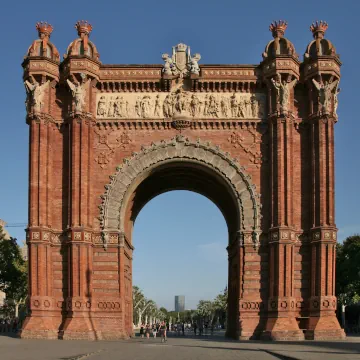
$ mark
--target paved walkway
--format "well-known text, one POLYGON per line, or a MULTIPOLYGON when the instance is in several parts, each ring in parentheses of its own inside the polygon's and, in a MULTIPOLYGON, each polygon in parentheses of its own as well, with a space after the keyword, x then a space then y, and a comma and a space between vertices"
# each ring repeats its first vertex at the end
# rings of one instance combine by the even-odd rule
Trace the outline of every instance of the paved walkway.
POLYGON ((175 337, 169 338, 168 343, 162 344, 159 339, 143 339, 137 338, 126 341, 101 341, 97 342, 83 341, 37 340, 23 340, 0 335, 0 360, 7 360, 116 360, 169 360, 210 360, 214 359, 225 360, 239 359, 250 360, 289 360, 300 359, 308 360, 312 359, 333 360, 360 359, 360 337, 349 337, 346 341, 336 342, 316 342, 312 341, 300 342, 287 342, 229 341, 219 337, 208 338, 190 337, 182 338, 175 337))

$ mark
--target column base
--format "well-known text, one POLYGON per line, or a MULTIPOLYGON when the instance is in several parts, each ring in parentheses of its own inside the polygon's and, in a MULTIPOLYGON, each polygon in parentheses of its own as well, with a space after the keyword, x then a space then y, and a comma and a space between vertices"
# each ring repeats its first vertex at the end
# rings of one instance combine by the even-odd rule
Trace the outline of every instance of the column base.
POLYGON ((263 316, 257 313, 252 316, 250 314, 246 314, 249 316, 240 317, 238 327, 235 329, 228 329, 226 332, 226 337, 237 340, 255 340, 259 339, 265 327, 265 320, 263 316))
POLYGON ((123 327, 121 314, 113 314, 113 316, 109 316, 109 314, 88 312, 77 312, 70 315, 71 317, 66 318, 62 329, 59 333, 59 338, 65 340, 113 340, 128 339, 129 336, 123 327))
POLYGON ((321 316, 317 317, 311 316, 309 320, 309 326, 305 333, 305 338, 308 340, 342 340, 346 338, 346 335, 344 331, 340 326, 335 314, 328 316, 321 316))
POLYGON ((262 334, 261 337, 262 340, 289 341, 301 341, 305 339, 303 331, 299 329, 297 322, 295 318, 291 316, 289 317, 278 317, 268 318, 265 330, 262 334))
POLYGON ((54 340, 59 338, 59 328, 62 321, 62 317, 44 316, 30 316, 25 319, 22 329, 18 332, 18 336, 23 339, 45 339, 54 340))

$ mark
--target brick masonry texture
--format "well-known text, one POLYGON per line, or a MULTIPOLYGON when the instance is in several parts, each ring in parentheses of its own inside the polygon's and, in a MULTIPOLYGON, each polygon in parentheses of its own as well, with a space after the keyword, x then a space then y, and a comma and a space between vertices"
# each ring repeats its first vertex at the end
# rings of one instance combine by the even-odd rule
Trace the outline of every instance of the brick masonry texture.
POLYGON ((101 64, 95 45, 88 38, 92 28, 87 22, 78 22, 79 37, 70 45, 68 54, 60 64, 55 46, 49 40, 50 24, 38 24, 40 39, 35 40, 23 62, 24 78, 28 92, 27 102, 30 154, 28 243, 29 247, 29 315, 20 334, 22 338, 115 339, 132 337, 132 229, 134 220, 141 209, 153 196, 170 189, 186 189, 200 192, 214 201, 223 212, 229 228, 228 336, 237 339, 259 339, 290 340, 343 338, 344 334, 335 317, 336 301, 334 289, 336 229, 334 214, 334 125, 337 120, 337 84, 340 78, 340 61, 332 44, 323 37, 327 26, 322 22, 313 25, 314 40, 309 44, 304 62, 300 63, 291 42, 284 37, 285 22, 272 23, 273 40, 268 43, 260 65, 204 65, 181 68, 180 61, 185 44, 177 45, 177 73, 158 65, 130 66, 101 64), (172 114, 166 106, 166 100, 172 103, 172 114))

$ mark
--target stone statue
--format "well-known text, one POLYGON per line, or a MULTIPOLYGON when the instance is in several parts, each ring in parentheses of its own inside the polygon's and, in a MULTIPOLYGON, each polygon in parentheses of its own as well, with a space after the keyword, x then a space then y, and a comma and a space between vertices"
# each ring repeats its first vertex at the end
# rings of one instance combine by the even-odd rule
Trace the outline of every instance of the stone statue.
POLYGON ((200 71, 200 66, 199 68, 198 61, 202 60, 201 59, 201 55, 197 53, 196 52, 190 60, 190 72, 193 74, 199 75, 200 71))
POLYGON ((162 70, 164 74, 169 75, 175 75, 177 74, 177 70, 175 66, 171 57, 167 54, 163 54, 162 57, 162 58, 165 62, 165 63, 162 70))
POLYGON ((73 99, 75 107, 75 112, 82 112, 85 104, 86 88, 87 85, 90 80, 90 79, 85 83, 86 76, 85 74, 81 74, 81 82, 73 83, 68 79, 67 80, 68 85, 70 88, 72 92, 73 99))
POLYGON ((49 83, 50 82, 49 80, 43 84, 41 86, 33 77, 32 79, 32 83, 27 80, 26 79, 24 83, 27 93, 27 98, 26 102, 27 110, 29 113, 30 111, 39 112, 42 110, 43 106, 43 99, 45 88, 49 83))
POLYGON ((294 87, 297 81, 297 79, 292 80, 294 81, 288 82, 284 80, 281 83, 280 78, 276 79, 278 80, 271 79, 274 86, 277 92, 278 101, 280 104, 280 110, 283 111, 288 111, 290 94, 290 90, 294 87))
MULTIPOLYGON (((333 90, 336 86, 337 88, 338 81, 321 83, 317 82, 315 79, 311 79, 318 91, 318 97, 321 109, 322 112, 326 113, 330 113, 331 111, 331 100, 333 96, 333 90)), ((334 108, 335 110, 335 105, 334 108)))

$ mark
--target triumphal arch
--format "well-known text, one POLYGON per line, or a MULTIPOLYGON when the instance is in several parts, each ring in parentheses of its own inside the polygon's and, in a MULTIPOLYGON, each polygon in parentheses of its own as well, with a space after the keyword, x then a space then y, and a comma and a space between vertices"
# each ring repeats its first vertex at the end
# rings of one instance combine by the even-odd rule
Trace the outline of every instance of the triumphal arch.
POLYGON ((341 62, 333 44, 324 37, 328 25, 321 21, 311 25, 314 39, 308 44, 302 62, 293 45, 284 35, 287 25, 283 20, 270 24, 273 39, 266 46, 260 63, 255 65, 205 65, 206 54, 193 53, 187 45, 180 43, 164 54, 160 65, 102 65, 96 45, 88 39, 93 28, 88 22, 80 21, 75 25, 79 36, 68 47, 62 61, 56 48, 50 41, 53 26, 43 22, 36 25, 39 35, 29 48, 22 65, 27 96, 27 122, 30 132, 29 219, 27 235, 29 250, 29 314, 21 332, 22 338, 99 339, 125 338, 132 335, 132 261, 134 246, 132 239, 133 224, 139 212, 148 201, 159 194, 175 189, 186 189, 205 195, 217 205, 226 220, 228 228, 228 336, 237 339, 337 339, 345 336, 335 316, 337 304, 335 293, 335 248, 337 232, 334 216, 334 126, 336 122, 341 62))

